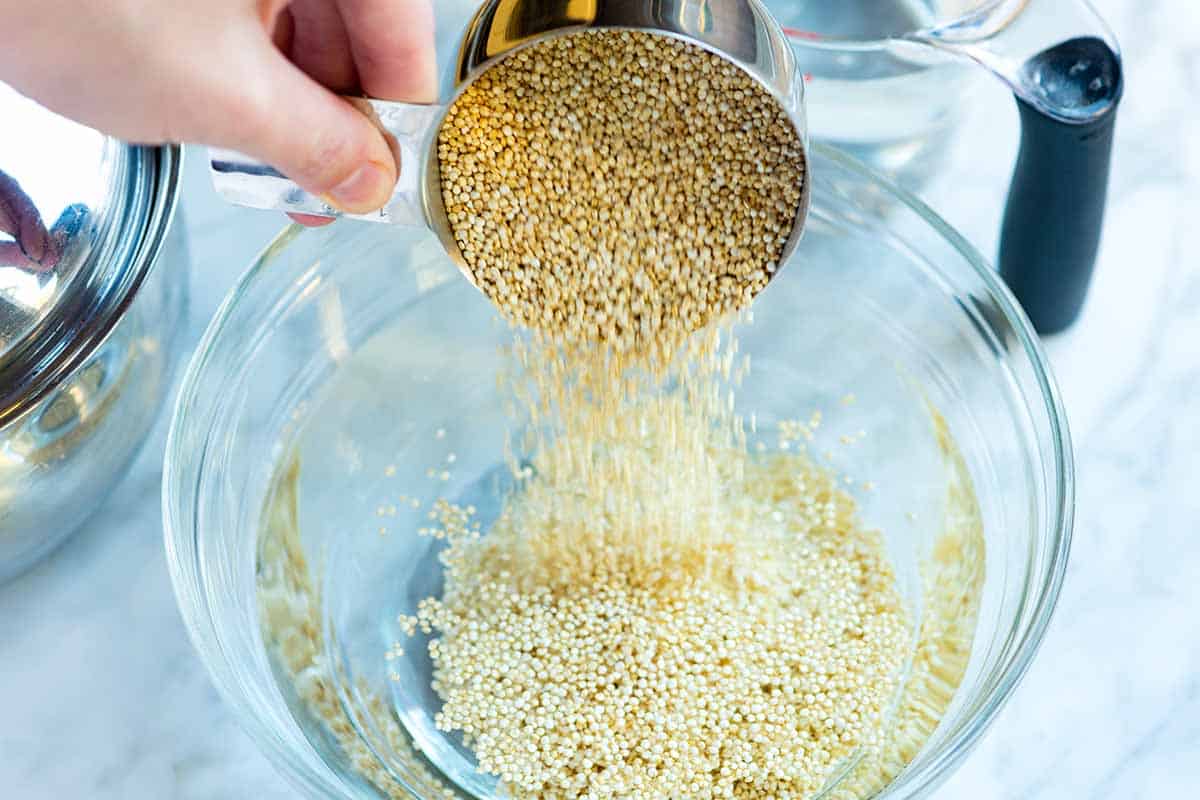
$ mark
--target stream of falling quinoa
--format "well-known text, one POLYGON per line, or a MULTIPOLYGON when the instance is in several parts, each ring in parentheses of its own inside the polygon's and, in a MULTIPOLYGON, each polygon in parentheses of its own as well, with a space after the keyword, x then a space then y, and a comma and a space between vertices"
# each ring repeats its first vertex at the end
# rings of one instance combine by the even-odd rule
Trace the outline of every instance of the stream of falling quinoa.
POLYGON ((751 454, 743 420, 733 411, 733 392, 746 369, 730 327, 716 326, 694 337, 680 356, 655 371, 604 346, 570 346, 538 333, 518 340, 510 352, 512 405, 525 416, 512 425, 533 421, 528 458, 510 462, 519 483, 486 536, 473 525, 470 510, 439 500, 431 535, 447 540, 443 595, 420 603, 415 624, 432 638, 433 686, 443 703, 435 722, 445 732, 461 732, 483 771, 498 777, 513 798, 813 797, 850 764, 879 746, 912 644, 911 626, 879 533, 864 528, 838 476, 817 468, 800 449, 783 449, 819 426, 820 418, 780 425, 780 448, 751 454))

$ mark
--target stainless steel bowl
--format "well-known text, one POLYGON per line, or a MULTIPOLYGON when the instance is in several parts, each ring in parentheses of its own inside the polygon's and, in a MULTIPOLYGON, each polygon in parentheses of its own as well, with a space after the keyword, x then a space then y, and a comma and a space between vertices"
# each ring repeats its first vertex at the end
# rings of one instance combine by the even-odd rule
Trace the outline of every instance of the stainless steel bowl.
POLYGON ((131 147, 58 117, 0 83, 0 261, 0 583, 22 571, 60 543, 100 505, 124 473, 153 424, 169 384, 169 362, 176 328, 181 324, 186 301, 187 249, 177 211, 181 158, 180 148, 131 147))

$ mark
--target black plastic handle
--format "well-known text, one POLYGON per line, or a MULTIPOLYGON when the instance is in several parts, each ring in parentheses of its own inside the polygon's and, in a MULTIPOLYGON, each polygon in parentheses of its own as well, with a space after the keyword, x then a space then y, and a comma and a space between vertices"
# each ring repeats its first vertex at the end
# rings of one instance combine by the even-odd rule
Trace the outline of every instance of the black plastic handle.
POLYGON ((1039 54, 1022 68, 1022 91, 1016 92, 1022 127, 1020 150, 1008 198, 1000 239, 999 270, 1040 334, 1062 332, 1076 321, 1086 298, 1096 260, 1104 218, 1116 114, 1123 88, 1121 57, 1099 38, 1085 37, 1067 41, 1039 54))

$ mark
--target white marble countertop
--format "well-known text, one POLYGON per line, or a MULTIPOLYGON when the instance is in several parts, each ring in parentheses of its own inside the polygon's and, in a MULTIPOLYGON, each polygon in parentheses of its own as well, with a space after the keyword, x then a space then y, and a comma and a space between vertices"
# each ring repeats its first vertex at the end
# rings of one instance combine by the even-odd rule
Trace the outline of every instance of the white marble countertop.
MULTIPOLYGON (((1078 462, 1078 516, 1069 575, 1053 625, 1028 676, 982 743, 936 796, 950 798, 1039 800, 1195 796, 1200 776, 1200 493, 1200 274, 1188 253, 1200 227, 1200 5, 1166 0, 1100 0, 1126 51, 1127 82, 1103 250, 1094 289, 1080 325, 1048 343, 1073 426, 1078 462)), ((295 795, 232 722, 188 641, 170 589, 161 540, 159 485, 166 416, 111 501, 63 549, 0 592, 0 797, 27 800, 58 798, 287 798, 295 795)), ((987 253, 992 253, 1018 133, 1012 100, 999 86, 987 86, 975 97, 945 174, 924 192, 926 199, 987 253)), ((198 151, 188 167, 186 204, 194 254, 191 310, 184 347, 189 351, 235 277, 281 224, 273 215, 225 209, 208 189, 198 151)))

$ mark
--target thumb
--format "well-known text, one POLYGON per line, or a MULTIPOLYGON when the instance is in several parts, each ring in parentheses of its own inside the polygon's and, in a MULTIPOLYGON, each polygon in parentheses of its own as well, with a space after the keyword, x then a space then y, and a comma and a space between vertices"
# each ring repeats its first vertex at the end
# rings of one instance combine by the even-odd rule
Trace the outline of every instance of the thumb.
POLYGON ((254 85, 248 104, 250 120, 233 122, 230 146, 269 164, 310 193, 318 195, 337 208, 348 213, 365 214, 380 208, 388 202, 396 185, 398 167, 384 135, 362 112, 303 73, 274 48, 265 48, 252 81, 254 85))

